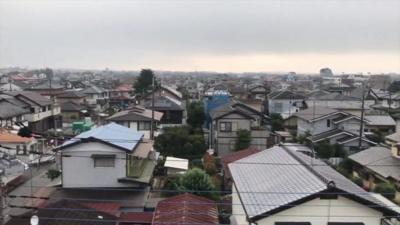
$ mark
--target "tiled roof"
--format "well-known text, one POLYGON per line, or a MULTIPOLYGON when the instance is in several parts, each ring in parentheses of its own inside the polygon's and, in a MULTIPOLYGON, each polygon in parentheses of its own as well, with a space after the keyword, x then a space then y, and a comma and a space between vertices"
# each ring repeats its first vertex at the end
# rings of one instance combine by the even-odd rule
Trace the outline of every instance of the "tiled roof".
POLYGON ((6 119, 17 116, 22 115, 26 113, 29 113, 29 111, 23 108, 17 106, 6 101, 0 99, 0 118, 2 119, 6 119))
POLYGON ((87 95, 86 94, 80 91, 74 90, 67 90, 69 91, 64 91, 64 92, 58 95, 57 94, 57 98, 83 98, 87 95))
MULTIPOLYGON (((154 109, 157 110, 175 110, 180 111, 184 110, 184 109, 182 104, 183 103, 175 99, 171 98, 167 96, 156 96, 154 102, 154 109)), ((144 104, 146 108, 152 108, 152 102, 150 99, 148 102, 147 100, 144 104)))
POLYGON ((387 148, 379 146, 371 147, 367 149, 352 155, 348 157, 354 161, 361 165, 366 167, 370 170, 375 172, 381 176, 388 178, 390 177, 399 181, 400 181, 400 159, 392 157, 391 150, 387 148))
MULTIPOLYGON (((39 217, 40 225, 106 225, 116 225, 117 217, 115 216, 101 211, 93 210, 93 208, 86 206, 80 202, 68 200, 62 200, 55 203, 51 204, 35 213, 39 217)), ((5 225, 15 225, 30 224, 30 219, 33 213, 27 213, 12 219, 5 225)))
POLYGON ((313 120, 317 120, 322 117, 337 113, 340 113, 340 111, 326 107, 314 106, 316 107, 311 107, 304 110, 301 110, 293 115, 293 116, 298 117, 304 120, 309 121, 313 120))
POLYGON ((187 193, 184 194, 178 195, 159 202, 156 208, 153 221, 153 225, 171 225, 194 224, 205 224, 210 225, 214 224, 219 225, 218 215, 218 211, 217 207, 214 202, 206 198, 187 193))
POLYGON ((250 219, 256 220, 266 217, 283 210, 290 205, 305 199, 317 197, 320 192, 327 191, 346 194, 346 196, 378 210, 398 215, 389 208, 383 206, 384 204, 375 198, 363 189, 358 186, 336 171, 324 162, 318 159, 314 159, 303 153, 294 150, 295 146, 291 146, 291 150, 284 146, 275 146, 230 164, 229 165, 236 189, 241 199, 241 203, 250 219))
POLYGON ((19 99, 19 100, 23 101, 28 104, 31 105, 31 103, 26 101, 23 98, 27 98, 28 99, 41 106, 46 106, 52 104, 51 100, 50 99, 35 92, 29 91, 16 91, 12 92, 6 92, 7 95, 14 96, 14 97, 19 99), (20 97, 24 97, 22 98, 20 97))
POLYGON ((367 124, 369 125, 386 126, 395 126, 396 124, 395 120, 390 116, 388 115, 366 115, 365 118, 367 120, 367 124))
POLYGON ((278 92, 274 92, 268 95, 269 98, 271 99, 282 100, 299 99, 305 99, 305 97, 304 95, 289 91, 280 91, 278 92))
POLYGON ((75 112, 80 111, 82 110, 82 106, 80 106, 80 105, 70 101, 63 103, 60 104, 61 110, 63 112, 75 112))
POLYGON ((153 212, 150 212, 147 211, 143 212, 122 212, 119 218, 119 222, 125 224, 151 224, 153 219, 153 212))
POLYGON ((130 151, 134 150, 139 143, 143 136, 143 134, 133 131, 133 130, 115 123, 109 123, 109 124, 98 127, 82 133, 74 138, 67 141, 58 148, 63 149, 73 144, 80 143, 81 141, 80 139, 92 138, 94 142, 95 141, 100 141, 111 145, 126 151, 130 151))
POLYGON ((18 136, 20 135, 10 133, 8 130, 2 129, 0 127, 0 143, 28 143, 32 141, 33 139, 34 138, 29 138, 18 136))

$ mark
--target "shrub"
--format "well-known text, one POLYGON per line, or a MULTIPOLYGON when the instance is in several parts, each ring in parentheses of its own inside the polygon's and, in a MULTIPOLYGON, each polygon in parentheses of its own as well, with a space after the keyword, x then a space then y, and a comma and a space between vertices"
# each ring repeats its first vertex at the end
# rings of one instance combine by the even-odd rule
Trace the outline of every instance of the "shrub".
POLYGON ((393 199, 395 198, 396 189, 394 185, 395 184, 389 183, 379 183, 378 185, 377 183, 373 191, 377 193, 381 194, 387 198, 392 200, 393 199))
POLYGON ((61 171, 53 169, 49 169, 46 173, 47 177, 52 181, 61 175, 61 171))

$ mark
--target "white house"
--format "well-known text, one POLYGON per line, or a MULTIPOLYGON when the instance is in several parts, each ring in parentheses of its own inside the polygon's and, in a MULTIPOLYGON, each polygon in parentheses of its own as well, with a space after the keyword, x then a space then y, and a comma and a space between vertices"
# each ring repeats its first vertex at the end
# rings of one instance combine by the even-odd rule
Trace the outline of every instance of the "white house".
POLYGON ((305 97, 302 95, 293 92, 287 91, 277 91, 279 92, 274 92, 269 94, 268 97, 268 110, 269 114, 275 113, 280 114, 283 118, 287 118, 293 114, 297 112, 302 108, 304 107, 304 101, 305 97))
POLYGON ((234 184, 232 196, 232 209, 231 224, 236 225, 248 224, 267 225, 375 225, 387 224, 391 218, 396 219, 400 214, 385 203, 347 179, 321 160, 312 158, 300 151, 304 149, 304 146, 293 145, 287 146, 283 145, 273 147, 229 164, 234 184))
MULTIPOLYGON (((106 120, 110 122, 114 122, 123 126, 127 127, 136 132, 144 134, 144 138, 149 139, 151 130, 152 112, 151 110, 143 108, 139 106, 135 106, 126 110, 120 111, 109 117, 106 120)), ((163 116, 163 112, 154 111, 154 121, 156 128, 163 116)))
POLYGON ((111 123, 85 132, 66 142, 56 150, 61 151, 62 181, 63 188, 116 187, 134 187, 147 186, 152 178, 152 174, 156 164, 155 159, 155 154, 152 150, 152 142, 143 139, 143 135, 123 126, 113 123, 111 123))

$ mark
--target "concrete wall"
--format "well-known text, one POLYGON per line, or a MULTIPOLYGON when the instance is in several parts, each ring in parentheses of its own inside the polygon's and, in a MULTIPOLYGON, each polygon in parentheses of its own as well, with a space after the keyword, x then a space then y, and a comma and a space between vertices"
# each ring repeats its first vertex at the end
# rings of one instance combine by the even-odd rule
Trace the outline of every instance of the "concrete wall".
POLYGON ((63 187, 68 188, 91 187, 124 187, 135 186, 135 184, 118 183, 118 178, 126 177, 126 153, 123 151, 104 144, 93 142, 88 143, 84 143, 72 146, 63 150, 62 153, 70 155, 73 157, 62 157, 62 179, 63 187), (115 167, 94 167, 94 159, 90 157, 93 154, 115 154, 115 167))

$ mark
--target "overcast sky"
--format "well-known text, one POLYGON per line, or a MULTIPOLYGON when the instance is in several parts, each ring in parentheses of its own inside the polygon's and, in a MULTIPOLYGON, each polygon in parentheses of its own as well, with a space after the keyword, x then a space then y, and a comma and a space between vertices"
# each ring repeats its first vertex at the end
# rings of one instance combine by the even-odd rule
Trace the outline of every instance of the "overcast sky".
POLYGON ((107 67, 111 69, 134 70, 142 68, 150 68, 158 70, 169 70, 235 72, 284 71, 309 72, 318 72, 321 67, 331 67, 336 73, 347 72, 400 72, 400 0, 288 0, 246 1, 220 0, 216 1, 198 0, 157 1, 153 0, 139 1, 76 1, 0 1, 0 67, 13 66, 94 69, 103 69, 107 67))

